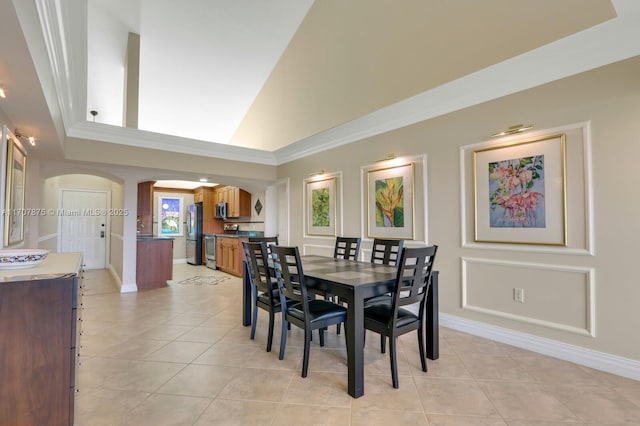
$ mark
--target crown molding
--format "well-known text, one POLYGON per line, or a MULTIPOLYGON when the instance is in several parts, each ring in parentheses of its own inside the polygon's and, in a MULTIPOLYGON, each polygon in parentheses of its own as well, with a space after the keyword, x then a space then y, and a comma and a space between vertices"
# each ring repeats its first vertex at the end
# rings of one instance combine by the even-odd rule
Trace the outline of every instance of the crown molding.
POLYGON ((76 138, 136 147, 189 154, 207 157, 276 166, 277 164, 273 153, 261 150, 193 139, 147 131, 138 129, 126 128, 100 123, 82 121, 73 125, 67 132, 68 137, 76 138))

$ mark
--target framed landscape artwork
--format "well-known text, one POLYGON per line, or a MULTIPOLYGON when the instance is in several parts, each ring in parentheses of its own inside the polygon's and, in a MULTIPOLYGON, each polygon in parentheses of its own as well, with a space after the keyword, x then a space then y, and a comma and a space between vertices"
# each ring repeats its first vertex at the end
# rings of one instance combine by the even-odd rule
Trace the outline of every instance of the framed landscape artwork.
POLYGON ((566 245, 565 146, 565 134, 557 134, 533 140, 520 142, 506 146, 494 147, 477 150, 473 152, 475 215, 475 241, 480 242, 512 243, 523 244, 566 245))
POLYGON ((368 237, 377 238, 414 239, 414 163, 403 164, 403 165, 372 169, 367 172, 367 213, 368 237))
POLYGON ((182 236, 183 234, 183 198, 181 197, 170 197, 160 196, 158 199, 158 236, 182 236))
POLYGON ((326 179, 310 181, 306 182, 307 230, 307 235, 335 236, 336 232, 336 177, 331 177, 326 179))

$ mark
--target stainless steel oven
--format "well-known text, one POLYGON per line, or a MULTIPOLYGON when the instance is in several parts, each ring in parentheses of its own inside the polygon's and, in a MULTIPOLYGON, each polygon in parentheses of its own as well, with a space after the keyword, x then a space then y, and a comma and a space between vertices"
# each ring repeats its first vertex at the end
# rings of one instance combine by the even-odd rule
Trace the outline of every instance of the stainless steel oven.
POLYGON ((204 263, 208 267, 212 269, 217 269, 216 262, 216 239, 215 235, 208 234, 204 236, 205 244, 205 256, 206 258, 204 263))

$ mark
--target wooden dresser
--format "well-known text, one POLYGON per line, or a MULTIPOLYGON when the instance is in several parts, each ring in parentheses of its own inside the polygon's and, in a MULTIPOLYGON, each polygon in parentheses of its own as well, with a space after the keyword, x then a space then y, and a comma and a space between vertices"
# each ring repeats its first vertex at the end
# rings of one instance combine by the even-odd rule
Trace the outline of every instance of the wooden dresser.
POLYGON ((80 253, 50 253, 42 263, 27 269, 0 269, 0 425, 73 425, 75 385, 81 319, 82 275, 82 257, 80 253))

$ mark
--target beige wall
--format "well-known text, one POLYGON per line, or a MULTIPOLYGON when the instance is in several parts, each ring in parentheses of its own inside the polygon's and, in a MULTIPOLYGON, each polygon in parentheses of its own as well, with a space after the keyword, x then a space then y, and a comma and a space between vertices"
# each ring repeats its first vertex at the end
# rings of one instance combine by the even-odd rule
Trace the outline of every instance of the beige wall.
MULTIPOLYGON (((634 178, 637 160, 640 156, 640 59, 636 58, 460 111, 360 141, 280 166, 277 176, 291 179, 291 242, 308 252, 328 251, 333 244, 333 239, 304 236, 304 180, 313 172, 320 169, 341 175, 342 201, 342 234, 367 237, 362 192, 367 169, 390 152, 416 161, 417 169, 426 166, 426 189, 416 174, 416 229, 421 240, 420 224, 425 223, 426 243, 440 245, 436 265, 440 272, 440 306, 442 312, 640 361, 640 349, 636 337, 640 322, 637 312, 640 289, 631 266, 640 251, 639 202, 634 178), (489 141, 492 133, 518 123, 533 123, 537 133, 568 128, 567 161, 568 215, 569 244, 565 249, 499 244, 472 244, 472 203, 470 181, 469 149, 489 141), (513 287, 525 288, 525 303, 513 302, 513 287), (467 306, 463 309, 463 288, 467 306)), ((368 250, 370 242, 364 241, 363 248, 368 250)))

